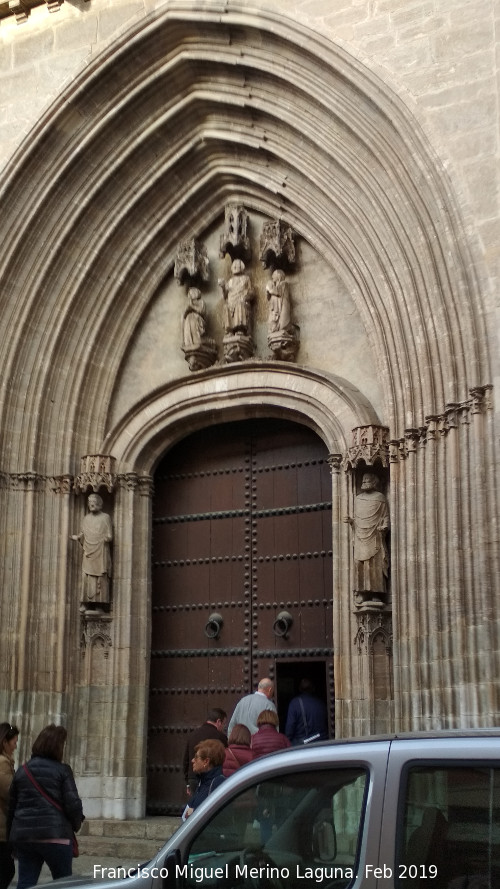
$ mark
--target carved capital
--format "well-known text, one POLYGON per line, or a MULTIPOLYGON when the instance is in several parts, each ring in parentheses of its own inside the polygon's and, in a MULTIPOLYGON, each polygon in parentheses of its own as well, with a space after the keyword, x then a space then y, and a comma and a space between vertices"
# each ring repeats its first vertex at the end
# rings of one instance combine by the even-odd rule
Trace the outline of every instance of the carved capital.
POLYGON ((448 403, 445 408, 445 414, 447 426, 447 431, 453 428, 458 428, 459 414, 461 407, 460 403, 448 403))
POLYGON ((10 475, 11 487, 12 490, 30 491, 35 492, 43 491, 45 487, 46 481, 45 477, 33 472, 27 472, 23 473, 13 473, 10 475))
POLYGON ((265 268, 279 269, 289 269, 295 262, 295 254, 294 235, 291 227, 280 220, 273 220, 263 222, 262 232, 260 238, 260 253, 259 258, 265 268))
POLYGON ((420 429, 414 428, 410 428, 405 431, 406 454, 415 453, 418 445, 421 439, 421 433, 420 429))
POLYGON ((469 391, 471 396, 471 412, 474 414, 481 413, 488 410, 492 410, 493 406, 492 400, 493 386, 489 384, 483 386, 472 387, 469 391))
POLYGON ((117 485, 120 489, 129 491, 130 492, 134 492, 137 488, 139 484, 139 477, 136 472, 129 472, 117 476, 117 485))
POLYGON ((87 455, 81 458, 80 471, 79 475, 75 478, 74 487, 76 493, 82 493, 91 488, 95 493, 104 486, 111 494, 114 488, 116 478, 115 471, 115 458, 109 455, 87 455))
POLYGON ((151 498, 154 492, 154 480, 152 476, 147 475, 137 476, 137 489, 140 496, 151 498))
POLYGON ((330 468, 331 476, 338 476, 340 473, 342 465, 342 454, 329 454, 327 458, 327 462, 330 468))
POLYGON ((74 480, 72 475, 67 474, 62 476, 50 477, 48 480, 49 487, 54 493, 59 494, 69 495, 72 491, 74 480))
POLYGON ((209 279, 209 260, 207 251, 205 245, 194 238, 192 238, 182 242, 178 245, 174 268, 174 275, 179 284, 183 284, 187 278, 189 283, 202 282, 207 282, 209 279))
POLYGON ((380 462, 383 467, 387 467, 389 463, 389 431, 387 427, 375 425, 368 425, 364 426, 356 427, 352 430, 352 444, 348 451, 345 460, 345 467, 348 469, 355 469, 362 461, 368 466, 373 466, 375 462, 380 462))
POLYGON ((247 232, 249 219, 248 214, 243 205, 228 203, 225 208, 225 217, 224 230, 220 237, 220 257, 224 258, 228 253, 233 261, 235 258, 248 259, 251 253, 250 241, 247 232))
POLYGON ((439 419, 438 415, 429 415, 426 419, 426 436, 428 441, 435 441, 437 437, 439 419))

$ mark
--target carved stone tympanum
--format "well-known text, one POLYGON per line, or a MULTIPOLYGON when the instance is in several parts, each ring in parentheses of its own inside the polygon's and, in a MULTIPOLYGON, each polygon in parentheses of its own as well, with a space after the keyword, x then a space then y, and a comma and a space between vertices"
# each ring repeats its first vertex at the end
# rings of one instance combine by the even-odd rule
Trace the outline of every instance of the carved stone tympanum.
POLYGON ((188 292, 188 304, 183 314, 182 324, 183 350, 190 369, 193 371, 202 369, 210 366, 214 363, 217 353, 214 340, 207 336, 207 315, 205 303, 198 288, 191 287, 188 292))
POLYGON ((289 290, 284 271, 280 269, 276 269, 266 287, 266 294, 269 305, 268 326, 268 344, 275 358, 287 361, 294 361, 299 345, 299 327, 292 322, 289 290))
POLYGON ((231 266, 231 277, 227 280, 220 278, 219 284, 224 300, 223 314, 225 335, 223 340, 224 356, 226 362, 242 361, 252 356, 254 351, 254 346, 252 338, 252 307, 254 296, 251 280, 245 273, 245 265, 241 259, 234 259, 231 266))

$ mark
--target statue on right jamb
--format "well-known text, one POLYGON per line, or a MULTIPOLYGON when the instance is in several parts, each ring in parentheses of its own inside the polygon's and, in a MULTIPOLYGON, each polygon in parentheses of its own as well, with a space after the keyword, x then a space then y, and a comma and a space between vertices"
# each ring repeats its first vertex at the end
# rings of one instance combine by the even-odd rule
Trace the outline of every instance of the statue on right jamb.
POLYGON ((356 605, 361 608, 366 607, 372 609, 383 608, 385 604, 385 597, 388 589, 389 555, 386 543, 386 539, 390 524, 387 498, 379 489, 379 478, 374 472, 366 472, 363 476, 360 490, 355 499, 354 516, 346 519, 354 530, 354 591, 356 605))

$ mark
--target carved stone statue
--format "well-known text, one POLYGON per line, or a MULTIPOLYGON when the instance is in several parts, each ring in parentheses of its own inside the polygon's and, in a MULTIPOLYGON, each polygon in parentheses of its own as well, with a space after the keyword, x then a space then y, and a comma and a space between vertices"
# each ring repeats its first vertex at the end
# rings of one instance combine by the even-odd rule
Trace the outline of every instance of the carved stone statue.
POLYGON ((354 531, 354 560, 355 574, 354 589, 357 605, 361 607, 380 608, 384 606, 384 596, 387 590, 389 559, 386 543, 386 535, 390 524, 387 499, 383 493, 378 490, 378 478, 375 473, 367 472, 363 477, 359 494, 355 497, 354 518, 347 519, 354 531))
POLYGON ((192 348, 200 345, 206 330, 206 307, 198 288, 191 287, 188 292, 188 305, 183 314, 183 348, 186 349, 192 348))
POLYGON ((278 269, 273 272, 271 279, 266 286, 266 292, 269 305, 268 327, 271 334, 281 331, 286 331, 291 322, 291 309, 288 288, 285 277, 285 273, 280 269, 278 269))
POLYGON ((192 286, 188 291, 188 305, 183 313, 182 324, 182 333, 183 343, 182 348, 191 370, 197 370, 209 366, 215 361, 216 353, 215 343, 212 339, 206 336, 207 322, 207 315, 205 303, 198 288, 192 286))
POLYGON ((88 498, 88 512, 83 519, 81 532, 77 535, 71 535, 71 539, 80 542, 83 548, 82 570, 83 576, 83 604, 92 606, 110 603, 110 579, 112 571, 110 544, 113 538, 112 524, 110 516, 102 511, 103 503, 102 498, 97 494, 91 494, 88 498))
POLYGON ((254 295, 250 278, 245 273, 245 263, 240 259, 234 259, 231 266, 231 277, 226 281, 220 277, 219 284, 224 300, 223 320, 225 332, 224 342, 224 349, 226 361, 237 361, 249 357, 253 354, 252 329, 252 306, 254 295))
POLYGON ((251 282, 249 276, 244 274, 246 264, 240 259, 235 259, 231 266, 231 276, 227 282, 223 279, 219 279, 219 284, 223 292, 225 302, 224 311, 224 325, 226 333, 242 333, 247 336, 251 333, 253 295, 251 282))
POLYGON ((298 326, 292 323, 289 289, 284 271, 277 268, 273 273, 271 279, 266 286, 266 293, 269 304, 268 327, 268 344, 276 358, 283 360, 294 360, 298 347, 298 326))

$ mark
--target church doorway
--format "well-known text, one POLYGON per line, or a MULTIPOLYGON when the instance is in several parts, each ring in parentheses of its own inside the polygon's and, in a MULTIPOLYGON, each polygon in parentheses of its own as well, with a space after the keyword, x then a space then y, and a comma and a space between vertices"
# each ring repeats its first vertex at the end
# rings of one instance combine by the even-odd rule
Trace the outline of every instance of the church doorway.
POLYGON ((166 454, 156 470, 153 508, 152 629, 148 743, 148 811, 152 814, 177 814, 185 802, 182 760, 188 733, 205 719, 208 708, 221 706, 229 715, 240 696, 253 690, 259 678, 268 674, 276 680, 277 706, 282 712, 306 666, 311 668, 333 719, 333 665, 331 480, 325 444, 309 428, 278 419, 260 419, 211 426, 186 438, 166 454))

